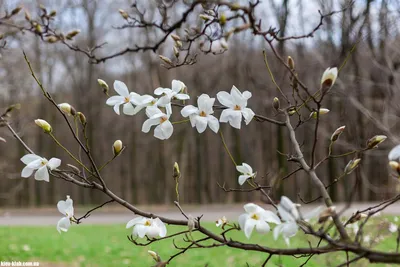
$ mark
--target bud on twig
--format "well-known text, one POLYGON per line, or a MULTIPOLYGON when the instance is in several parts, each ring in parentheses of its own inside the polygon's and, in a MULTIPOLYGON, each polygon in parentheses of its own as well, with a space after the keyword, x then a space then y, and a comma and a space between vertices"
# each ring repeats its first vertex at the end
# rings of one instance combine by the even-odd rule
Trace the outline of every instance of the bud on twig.
POLYGON ((118 10, 122 17, 126 20, 130 17, 129 16, 127 12, 122 9, 120 9, 118 10))
POLYGON ((60 103, 62 104, 58 104, 58 106, 63 112, 69 116, 71 115, 74 116, 76 115, 76 111, 70 104, 66 103, 60 103))
POLYGON ((0 141, 5 142, 7 141, 3 138, 1 137, 0 137, 0 141))
POLYGON ((72 169, 75 173, 80 174, 81 172, 79 168, 71 164, 67 164, 68 167, 72 169))
POLYGON ((213 20, 213 17, 205 14, 200 14, 199 17, 205 21, 213 20))
POLYGON ((321 212, 319 216, 318 223, 322 223, 326 221, 327 219, 335 214, 336 207, 334 206, 332 206, 328 208, 321 212))
POLYGON ((123 144, 121 140, 116 140, 113 145, 113 151, 114 157, 118 156, 121 152, 123 148, 123 144))
POLYGON ((17 14, 21 11, 22 7, 20 6, 18 6, 18 7, 12 10, 11 12, 11 16, 13 16, 17 14))
POLYGON ((48 37, 46 41, 50 43, 54 43, 58 41, 59 39, 55 36, 52 36, 48 37))
POLYGON ((155 252, 150 250, 148 250, 148 254, 157 262, 160 262, 161 260, 160 256, 155 252))
POLYGON ((334 142, 338 140, 338 139, 345 129, 345 126, 342 126, 337 129, 335 131, 332 135, 330 139, 332 143, 333 142, 334 142))
POLYGON ((188 227, 190 233, 195 227, 195 220, 192 216, 192 215, 189 214, 188 217, 188 227))
POLYGON ((390 161, 389 163, 389 167, 390 166, 392 170, 396 171, 399 176, 400 174, 400 164, 396 161, 390 161))
MULTIPOLYGON (((324 108, 320 108, 318 113, 320 114, 318 115, 322 115, 326 114, 331 110, 324 108)), ((310 116, 311 117, 315 119, 318 117, 317 112, 316 113, 315 111, 311 113, 310 116)))
POLYGON ((52 10, 49 15, 51 17, 55 17, 57 13, 56 10, 52 10))
POLYGON ((367 141, 367 148, 370 149, 376 148, 378 145, 387 139, 387 136, 383 135, 377 135, 371 138, 367 141))
POLYGON ((109 88, 108 84, 103 80, 101 79, 97 79, 98 83, 102 88, 103 89, 103 93, 107 95, 108 97, 109 88))
POLYGON ((82 125, 85 126, 86 126, 87 122, 85 115, 81 112, 77 112, 77 114, 82 125))
POLYGON ((175 41, 180 41, 181 39, 178 35, 174 34, 171 34, 171 38, 175 41))
POLYGON ((280 102, 278 98, 276 97, 274 97, 273 102, 273 107, 275 110, 279 110, 280 106, 280 102))
POLYGON ((173 64, 171 60, 167 57, 160 55, 159 54, 159 58, 166 63, 170 65, 172 65, 173 64))
POLYGON ((30 14, 26 9, 25 12, 25 18, 27 21, 31 21, 31 17, 30 14))
POLYGON ((358 167, 359 163, 362 160, 359 158, 355 159, 353 159, 349 161, 344 170, 345 175, 346 174, 350 174, 354 169, 358 167))
POLYGON ((66 39, 70 40, 74 37, 80 33, 80 30, 74 30, 70 32, 66 35, 66 39))
POLYGON ((294 59, 293 61, 292 57, 288 56, 287 61, 288 65, 292 71, 293 69, 294 71, 295 66, 294 59))
POLYGON ((174 45, 173 50, 174 54, 177 59, 179 56, 179 51, 177 47, 175 46, 174 45))
POLYGON ((174 180, 179 179, 180 175, 180 171, 179 166, 177 162, 175 162, 173 168, 173 178, 176 179, 174 180))
POLYGON ((354 215, 353 213, 353 216, 351 218, 348 222, 348 224, 351 224, 356 222, 362 219, 367 217, 367 214, 363 213, 358 213, 354 215))
POLYGON ((52 128, 50 124, 46 121, 41 119, 36 119, 35 121, 36 125, 37 125, 43 129, 45 133, 50 133, 52 132, 52 128))
POLYGON ((222 26, 226 24, 227 19, 225 13, 221 13, 219 19, 219 24, 222 25, 222 26))

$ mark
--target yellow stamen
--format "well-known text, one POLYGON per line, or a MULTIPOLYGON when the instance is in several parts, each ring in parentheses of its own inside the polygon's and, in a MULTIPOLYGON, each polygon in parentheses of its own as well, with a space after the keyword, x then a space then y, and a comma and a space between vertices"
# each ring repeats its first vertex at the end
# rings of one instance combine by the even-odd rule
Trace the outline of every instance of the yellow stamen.
POLYGON ((259 216, 256 214, 254 214, 250 217, 255 220, 259 220, 259 216))
POLYGON ((167 117, 161 117, 160 120, 160 124, 166 121, 167 121, 167 117))
POLYGON ((235 105, 234 110, 241 110, 241 107, 239 105, 235 105))
POLYGON ((201 111, 199 115, 203 117, 206 117, 208 115, 203 111, 201 111))
POLYGON ((125 97, 125 103, 131 102, 129 101, 131 100, 127 97, 125 97))
POLYGON ((151 222, 148 220, 147 220, 144 225, 147 226, 151 226, 151 222))

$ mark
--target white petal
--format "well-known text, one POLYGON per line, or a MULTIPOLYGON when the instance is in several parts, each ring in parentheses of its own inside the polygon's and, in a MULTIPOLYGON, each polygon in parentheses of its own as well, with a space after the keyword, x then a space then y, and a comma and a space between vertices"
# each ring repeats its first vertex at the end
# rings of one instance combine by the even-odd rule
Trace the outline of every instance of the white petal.
POLYGON ((232 86, 231 92, 232 100, 235 105, 238 105, 243 108, 247 106, 247 99, 244 98, 239 90, 234 86, 232 86))
POLYGON ((148 226, 145 226, 141 224, 137 224, 136 226, 135 224, 134 231, 134 235, 136 232, 136 235, 140 237, 141 238, 142 238, 146 235, 148 230, 148 226))
POLYGON ((153 225, 147 227, 146 232, 147 237, 151 238, 155 238, 159 236, 160 234, 160 230, 157 226, 153 225))
POLYGON ((34 170, 34 169, 27 166, 25 166, 22 171, 21 173, 21 177, 22 177, 26 178, 31 176, 34 170))
POLYGON ((60 213, 64 214, 62 215, 66 215, 66 213, 67 205, 65 201, 62 200, 57 203, 57 207, 60 213))
POLYGON ((225 106, 231 108, 235 107, 234 106, 231 95, 228 93, 224 91, 220 91, 222 92, 217 93, 217 98, 220 103, 225 106))
POLYGON ((274 240, 277 240, 279 236, 279 235, 282 231, 282 229, 284 226, 284 224, 279 224, 281 225, 278 225, 274 228, 273 233, 274 240))
POLYGON ((243 185, 246 181, 246 180, 252 176, 249 175, 241 175, 238 177, 238 181, 239 185, 243 185))
POLYGON ((193 106, 194 105, 188 105, 183 108, 182 107, 181 114, 183 117, 187 117, 193 114, 199 114, 199 110, 198 108, 193 106))
POLYGON ((389 161, 400 161, 400 145, 398 145, 394 147, 390 152, 388 156, 389 161))
POLYGON ((113 108, 116 114, 119 115, 120 115, 120 105, 123 103, 119 104, 116 104, 113 108))
POLYGON ((57 158, 51 158, 47 164, 47 166, 51 169, 49 170, 53 170, 57 168, 61 165, 61 160, 57 158))
POLYGON ((228 109, 226 109, 222 111, 220 119, 220 122, 226 122, 228 121, 231 126, 235 128, 240 129, 241 128, 241 124, 242 114, 240 111, 236 110, 228 109))
POLYGON ((207 127, 208 121, 206 117, 198 116, 196 120, 196 128, 199 133, 203 133, 206 129, 207 127))
POLYGON ((139 223, 143 223, 142 224, 146 221, 146 218, 142 217, 137 217, 133 219, 128 222, 126 226, 127 229, 139 223))
POLYGON ((67 198, 65 202, 65 212, 67 216, 68 217, 70 218, 74 216, 73 200, 68 196, 67 197, 67 198))
POLYGON ((185 84, 182 82, 178 80, 172 80, 172 89, 171 87, 172 91, 173 91, 177 93, 181 92, 185 87, 185 84))
POLYGON ((146 115, 150 118, 156 115, 157 114, 163 114, 163 113, 158 107, 154 106, 149 106, 151 107, 146 108, 146 115))
POLYGON ((167 96, 163 96, 157 100, 157 105, 163 107, 164 107, 171 102, 171 99, 167 96))
POLYGON ((44 166, 40 168, 36 171, 35 175, 35 179, 37 180, 41 180, 49 182, 49 175, 48 171, 47 166, 44 166))
POLYGON ((244 230, 244 226, 246 221, 248 220, 249 216, 246 212, 245 214, 241 214, 238 219, 239 224, 241 229, 244 230))
POLYGON ((251 121, 253 118, 255 114, 250 108, 246 108, 241 111, 243 116, 245 120, 246 125, 248 125, 251 121))
POLYGON ((243 164, 241 165, 237 165, 236 167, 237 171, 238 171, 244 174, 247 173, 247 169, 243 164))
POLYGON ((256 231, 261 234, 262 234, 266 233, 270 231, 270 227, 267 222, 260 220, 258 220, 256 224, 256 231))
POLYGON ((148 119, 143 123, 142 128, 142 132, 147 133, 150 131, 151 127, 151 126, 158 125, 160 123, 160 119, 156 118, 154 119, 148 119))
POLYGON ((170 121, 166 121, 156 127, 154 131, 154 136, 159 139, 162 140, 164 140, 170 138, 173 132, 173 127, 170 121))
POLYGON ((254 228, 257 222, 258 221, 250 218, 247 220, 246 221, 244 227, 244 232, 246 237, 249 239, 254 228))
POLYGON ((113 105, 121 104, 125 102, 125 98, 122 96, 111 96, 111 97, 107 99, 106 104, 110 106, 115 106, 113 105))
POLYGON ((246 169, 246 172, 244 173, 253 173, 253 169, 252 168, 249 164, 245 163, 242 163, 244 168, 246 169))
POLYGON ((264 210, 264 209, 257 205, 253 203, 249 203, 244 205, 244 208, 247 213, 258 213, 266 210, 264 210))
POLYGON ((298 229, 298 225, 294 222, 289 222, 282 225, 284 225, 281 232, 282 232, 282 235, 286 238, 292 237, 297 234, 298 229))
POLYGON ((67 232, 71 224, 69 218, 65 217, 64 217, 60 219, 57 224, 57 228, 56 226, 58 232, 61 233, 61 231, 67 232))
POLYGON ((135 115, 142 110, 145 106, 146 105, 137 105, 134 109, 133 115, 135 115))
POLYGON ((39 159, 43 159, 39 156, 34 154, 27 154, 25 155, 20 159, 23 163, 27 165, 32 162, 39 159))
POLYGON ((171 103, 169 103, 165 105, 166 111, 166 113, 169 117, 172 113, 172 107, 171 103))
POLYGON ((190 99, 190 96, 186 94, 176 94, 174 97, 179 100, 186 100, 190 99))
POLYGON ((159 228, 159 236, 161 237, 165 237, 167 233, 167 230, 165 224, 158 218, 157 217, 154 221, 155 225, 159 228))
POLYGON ((220 125, 219 126, 219 122, 217 118, 211 115, 208 115, 207 117, 208 121, 208 125, 212 131, 215 131, 213 132, 218 133, 220 125))
POLYGON ((280 224, 281 222, 279 218, 276 214, 271 211, 267 210, 265 210, 260 213, 262 220, 266 221, 271 223, 280 224))
POLYGON ((165 88, 159 87, 155 89, 154 94, 157 95, 161 95, 165 93, 165 94, 170 93, 171 90, 167 88, 165 88))
POLYGON ((124 83, 120 81, 116 80, 114 83, 114 88, 116 92, 120 95, 124 97, 129 97, 129 91, 125 83, 124 83))
POLYGON ((212 108, 214 104, 215 100, 215 98, 210 98, 207 94, 203 94, 199 96, 197 101, 199 109, 202 111, 203 111, 208 115, 212 114, 213 113, 213 109, 212 108))
POLYGON ((135 113, 135 111, 133 105, 130 103, 125 103, 123 106, 123 113, 127 115, 134 115, 135 113))
POLYGON ((248 91, 244 91, 242 94, 243 97, 247 100, 252 97, 252 93, 248 91))
POLYGON ((309 220, 309 219, 318 217, 323 210, 323 207, 321 206, 318 207, 312 210, 304 215, 303 214, 303 219, 305 220, 309 220))
POLYGON ((43 160, 45 163, 45 159, 44 158, 40 158, 38 159, 33 161, 28 164, 27 167, 34 169, 37 169, 43 166, 42 164, 43 160))

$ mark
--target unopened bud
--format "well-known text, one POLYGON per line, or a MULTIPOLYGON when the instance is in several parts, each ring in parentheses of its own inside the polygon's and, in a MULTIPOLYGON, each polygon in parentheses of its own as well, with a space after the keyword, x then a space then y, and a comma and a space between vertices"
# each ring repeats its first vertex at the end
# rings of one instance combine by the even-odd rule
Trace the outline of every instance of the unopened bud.
POLYGON ((223 50, 228 50, 228 44, 225 38, 224 38, 220 40, 220 44, 221 48, 225 49, 223 50))
POLYGON ((362 219, 367 217, 367 214, 363 213, 357 213, 354 215, 353 213, 353 216, 351 218, 348 222, 348 224, 351 224, 356 222, 362 219))
POLYGON ((175 45, 177 48, 181 48, 183 45, 181 41, 177 40, 176 42, 175 40, 175 45))
POLYGON ((108 84, 103 80, 101 79, 97 79, 98 83, 101 87, 103 89, 103 93, 107 95, 108 97, 109 88, 108 84))
POLYGON ((195 228, 195 219, 190 215, 188 215, 188 228, 190 232, 195 228))
POLYGON ((45 133, 50 133, 52 132, 52 128, 50 124, 46 121, 41 119, 36 119, 35 121, 36 125, 37 125, 43 129, 45 133))
POLYGON ((84 126, 88 123, 87 122, 85 115, 81 112, 77 112, 77 114, 82 125, 84 126))
POLYGON ((18 14, 21 10, 23 8, 20 6, 16 8, 11 11, 11 16, 18 14))
POLYGON ((5 139, 1 137, 0 136, 0 141, 5 142, 6 142, 6 139, 5 139))
POLYGON ((327 219, 335 214, 336 208, 335 206, 332 206, 328 208, 321 212, 319 216, 318 223, 322 223, 326 221, 327 219))
POLYGON ((54 43, 58 41, 59 39, 55 36, 52 36, 48 37, 46 41, 50 43, 54 43))
POLYGON ((148 254, 157 262, 160 262, 161 260, 160 256, 155 252, 150 250, 148 250, 148 254))
MULTIPOLYGON (((323 115, 328 113, 330 110, 325 108, 320 108, 318 113, 320 114, 318 115, 323 115)), ((310 116, 315 119, 318 117, 317 112, 315 112, 315 111, 311 113, 310 116)))
POLYGON ((179 36, 175 34, 171 34, 171 38, 175 41, 180 41, 181 40, 180 36, 179 36))
POLYGON ((77 167, 71 164, 67 164, 67 166, 73 170, 74 172, 78 174, 81 173, 80 169, 77 167))
POLYGON ((175 46, 174 45, 173 50, 174 54, 177 59, 179 56, 179 51, 177 47, 175 46))
POLYGON ((167 57, 160 55, 159 54, 159 58, 166 63, 170 65, 172 65, 173 64, 171 60, 167 57))
POLYGON ((122 9, 120 9, 118 10, 122 17, 126 20, 130 17, 129 16, 127 12, 122 9))
POLYGON ((38 33, 42 33, 42 28, 40 24, 38 23, 36 23, 34 27, 35 27, 35 31, 38 33))
POLYGON ((291 117, 293 115, 297 112, 295 107, 291 107, 293 108, 289 108, 288 113, 291 117))
POLYGON ((26 10, 25 11, 25 19, 28 21, 32 20, 31 19, 30 13, 26 10))
POLYGON ((335 131, 332 135, 330 139, 332 143, 333 142, 334 142, 338 140, 338 139, 345 129, 345 126, 342 126, 337 129, 335 131))
POLYGON ((293 61, 292 57, 288 56, 287 61, 288 65, 292 71, 293 69, 294 71, 295 66, 294 59, 293 61))
POLYGON ((399 176, 400 174, 400 164, 396 161, 390 161, 389 163, 389 167, 390 166, 392 170, 396 171, 399 176))
POLYGON ((274 97, 273 102, 273 107, 275 110, 279 110, 280 106, 280 102, 278 98, 276 97, 274 97))
POLYGON ((180 171, 179 166, 177 162, 175 162, 173 168, 173 175, 174 179, 178 179, 180 176, 180 171))
POLYGON ((74 116, 76 115, 76 111, 70 104, 66 103, 62 103, 57 106, 63 111, 63 112, 69 116, 71 115, 74 116))
POLYGON ((113 150, 114 156, 116 156, 120 154, 123 148, 123 145, 121 140, 116 140, 113 145, 113 150))
POLYGON ((49 15, 51 17, 55 17, 57 13, 56 10, 52 10, 49 15))
POLYGON ((228 222, 228 221, 224 215, 223 217, 219 219, 216 221, 216 225, 217 227, 221 227, 223 228, 228 222))
POLYGON ((213 20, 213 17, 205 14, 200 14, 199 17, 205 21, 213 20))
POLYGON ((70 40, 74 37, 80 33, 80 30, 74 30, 72 31, 68 33, 67 32, 66 39, 70 40))
POLYGON ((345 175, 346 174, 350 174, 355 168, 357 168, 361 160, 360 158, 356 158, 358 159, 353 159, 349 161, 344 170, 345 175))
POLYGON ((371 138, 367 141, 367 148, 370 149, 376 148, 380 143, 384 142, 387 138, 387 136, 383 135, 377 135, 371 138))
POLYGON ((221 13, 219 19, 219 24, 222 25, 222 26, 226 24, 227 19, 225 13, 221 13))

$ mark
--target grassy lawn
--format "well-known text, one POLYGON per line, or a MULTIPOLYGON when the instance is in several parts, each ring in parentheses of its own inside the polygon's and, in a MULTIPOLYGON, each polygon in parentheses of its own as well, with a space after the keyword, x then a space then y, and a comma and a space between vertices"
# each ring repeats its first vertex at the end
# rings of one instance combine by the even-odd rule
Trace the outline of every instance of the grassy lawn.
MULTIPOLYGON (((147 247, 139 247, 129 242, 126 236, 131 233, 131 229, 125 229, 125 225, 73 225, 67 233, 59 234, 54 227, 0 227, 0 261, 39 261, 44 266, 153 266, 154 262, 146 251, 153 250, 159 253, 164 260, 177 251, 174 247, 171 240, 165 240, 151 244, 147 247)), ((257 252, 242 251, 225 247, 219 247, 211 249, 193 249, 174 259, 169 266, 206 266, 210 267, 229 266, 253 266, 260 266, 268 255, 257 252)), ((375 234, 382 234, 383 236, 374 247, 388 252, 396 249, 396 234, 389 235, 387 228, 381 227, 383 221, 393 221, 393 218, 380 218, 376 217, 373 228, 375 234)), ((254 231, 251 240, 246 239, 243 232, 232 232, 229 236, 237 240, 273 247, 287 247, 281 238, 276 242, 270 233, 261 236, 254 231)), ((346 255, 342 253, 336 253, 328 255, 315 256, 308 262, 307 266, 335 266, 345 261, 346 255)), ((300 266, 307 258, 283 257, 273 256, 269 262, 268 266, 300 266)), ((291 247, 308 246, 308 241, 315 245, 318 241, 314 238, 304 235, 299 232, 297 236, 291 239, 291 247)), ((170 234, 184 229, 180 227, 171 226, 167 228, 170 234)), ((202 223, 213 231, 221 231, 211 223, 202 223)), ((368 262, 362 261, 350 266, 369 266, 368 262)), ((182 238, 176 237, 176 243, 183 245, 182 238)))

